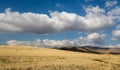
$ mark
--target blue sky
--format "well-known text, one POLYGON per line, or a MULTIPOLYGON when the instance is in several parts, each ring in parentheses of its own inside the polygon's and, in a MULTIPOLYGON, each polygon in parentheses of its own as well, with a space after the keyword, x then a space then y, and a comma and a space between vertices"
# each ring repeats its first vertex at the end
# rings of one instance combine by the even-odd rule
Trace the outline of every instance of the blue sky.
POLYGON ((44 46, 49 43, 52 46, 61 46, 66 45, 64 46, 70 45, 77 46, 86 45, 91 45, 108 46, 112 47, 113 46, 120 46, 119 41, 120 43, 120 26, 119 28, 120 17, 119 12, 120 14, 120 1, 118 0, 0 0, 0 25, 0 43, 1 45, 5 44, 14 45, 29 45, 25 43, 35 43, 35 44, 28 44, 33 46, 38 42, 40 43, 36 46, 40 45, 44 46), (84 41, 86 42, 82 43, 80 43, 84 41), (58 43, 63 43, 59 45, 58 43), (42 41, 44 44, 41 43, 42 41), (48 41, 46 41, 47 38, 48 41), (65 42, 65 43, 62 42, 66 41, 65 42))

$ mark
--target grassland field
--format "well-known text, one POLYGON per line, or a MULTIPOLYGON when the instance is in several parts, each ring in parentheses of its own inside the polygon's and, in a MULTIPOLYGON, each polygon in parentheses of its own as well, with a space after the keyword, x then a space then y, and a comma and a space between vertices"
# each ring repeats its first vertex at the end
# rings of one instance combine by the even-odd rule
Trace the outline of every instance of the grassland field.
POLYGON ((98 54, 86 53, 78 52, 66 51, 54 49, 46 48, 41 48, 29 46, 0 46, 0 70, 120 70, 120 55, 103 54, 98 54))

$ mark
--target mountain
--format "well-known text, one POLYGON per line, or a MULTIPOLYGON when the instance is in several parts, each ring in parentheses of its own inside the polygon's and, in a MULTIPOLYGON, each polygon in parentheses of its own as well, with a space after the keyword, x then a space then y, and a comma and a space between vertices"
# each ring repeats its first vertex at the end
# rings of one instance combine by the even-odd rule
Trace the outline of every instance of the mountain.
POLYGON ((56 49, 63 50, 71 51, 78 52, 84 52, 89 53, 102 54, 120 54, 120 48, 107 48, 99 47, 85 46, 76 47, 74 46, 68 46, 59 48, 56 49))

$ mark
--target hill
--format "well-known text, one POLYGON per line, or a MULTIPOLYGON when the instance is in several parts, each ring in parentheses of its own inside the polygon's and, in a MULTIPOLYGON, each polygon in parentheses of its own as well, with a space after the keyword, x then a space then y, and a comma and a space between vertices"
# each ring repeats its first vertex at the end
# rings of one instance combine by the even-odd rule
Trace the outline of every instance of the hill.
POLYGON ((120 48, 106 48, 98 47, 86 46, 76 47, 72 46, 69 46, 65 47, 57 48, 55 49, 64 50, 78 52, 84 52, 88 53, 101 54, 120 54, 120 48))
POLYGON ((45 48, 41 48, 29 46, 0 46, 0 70, 120 70, 120 55, 103 54, 94 54, 88 53, 76 52, 68 51, 53 49, 45 48))

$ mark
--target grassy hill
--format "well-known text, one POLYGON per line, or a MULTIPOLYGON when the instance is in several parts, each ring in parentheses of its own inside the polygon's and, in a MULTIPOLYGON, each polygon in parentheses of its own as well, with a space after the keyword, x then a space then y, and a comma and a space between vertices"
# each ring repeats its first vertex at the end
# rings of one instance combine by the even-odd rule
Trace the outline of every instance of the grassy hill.
POLYGON ((101 54, 114 54, 115 55, 120 54, 120 48, 105 48, 99 47, 85 46, 77 47, 71 46, 68 46, 64 47, 57 48, 55 49, 64 50, 77 52, 83 52, 88 53, 101 54))
POLYGON ((0 46, 0 70, 120 70, 120 55, 103 54, 94 54, 90 53, 76 52, 60 50, 54 49, 42 48, 27 46, 0 46))

